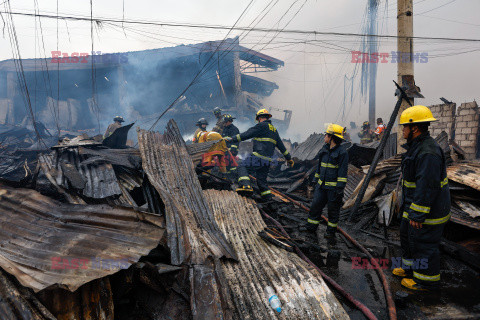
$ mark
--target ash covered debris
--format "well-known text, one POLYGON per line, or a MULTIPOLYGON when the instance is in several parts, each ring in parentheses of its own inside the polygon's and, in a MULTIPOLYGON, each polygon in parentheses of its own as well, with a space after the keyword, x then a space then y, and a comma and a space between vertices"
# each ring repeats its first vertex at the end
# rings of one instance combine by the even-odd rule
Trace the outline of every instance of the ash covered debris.
POLYGON ((278 249, 257 235, 265 226, 254 201, 243 198, 232 191, 203 191, 197 178, 193 161, 195 152, 185 144, 175 123, 170 122, 164 135, 139 130, 139 148, 112 149, 85 135, 64 140, 36 154, 34 169, 20 180, 8 180, 5 175, 0 186, 1 236, 0 265, 6 290, 1 292, 4 303, 1 311, 6 318, 15 313, 19 319, 150 319, 155 318, 192 319, 242 319, 256 315, 264 319, 275 319, 279 316, 269 307, 264 286, 273 286, 284 303, 281 317, 287 319, 312 318, 328 318, 347 319, 344 308, 317 273, 295 255, 278 249), (228 210, 234 204, 236 211, 228 210))
MULTIPOLYGON (((474 293, 480 269, 478 234, 480 227, 478 178, 480 165, 476 160, 468 160, 469 154, 445 131, 435 137, 444 152, 452 198, 451 219, 448 223, 440 247, 444 253, 441 268, 445 280, 438 297, 426 299, 420 294, 404 291, 389 270, 401 255, 399 248, 399 228, 402 192, 401 155, 397 154, 395 134, 388 137, 381 159, 373 171, 361 203, 354 216, 351 211, 364 183, 380 143, 376 142, 366 145, 343 143, 350 158, 339 223, 340 233, 327 241, 321 236, 327 227, 322 221, 314 234, 304 231, 313 192, 309 187, 318 167, 335 168, 335 164, 319 162, 318 154, 324 146, 325 134, 314 133, 301 143, 283 140, 286 150, 283 155, 276 152, 276 165, 272 165, 268 178, 272 199, 262 200, 257 188, 252 196, 245 197, 235 193, 237 180, 215 167, 201 171, 203 156, 222 140, 193 144, 186 143, 176 122, 170 120, 163 134, 138 128, 138 149, 127 146, 127 134, 133 124, 123 127, 104 139, 98 136, 39 137, 33 130, 8 129, 1 135, 3 152, 0 158, 0 211, 1 215, 0 250, 1 311, 9 319, 12 313, 23 319, 238 319, 387 318, 435 318, 444 313, 453 318, 476 316, 474 293), (271 308, 265 292, 271 286, 283 305, 281 314, 271 308), (293 168, 279 164, 289 152, 294 160, 293 168), (458 302, 455 291, 458 287, 468 295, 458 302)), ((252 143, 241 141, 238 154, 242 157, 252 151, 252 143)))

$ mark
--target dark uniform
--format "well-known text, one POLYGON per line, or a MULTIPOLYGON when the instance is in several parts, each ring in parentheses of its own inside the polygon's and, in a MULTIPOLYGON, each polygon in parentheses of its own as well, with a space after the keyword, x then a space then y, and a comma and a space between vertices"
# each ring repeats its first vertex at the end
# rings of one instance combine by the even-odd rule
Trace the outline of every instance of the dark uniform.
POLYGON ((402 264, 404 269, 413 271, 414 281, 422 285, 436 285, 440 279, 440 258, 439 245, 445 224, 450 218, 450 194, 446 169, 445 157, 443 151, 427 131, 403 146, 407 151, 402 160, 403 188, 402 210, 403 214, 400 229, 402 252, 402 264), (422 223, 422 228, 416 229, 409 224, 409 220, 422 223))
MULTIPOLYGON (((232 142, 239 142, 253 138, 253 152, 248 158, 242 161, 242 169, 246 168, 254 174, 257 180, 257 184, 263 199, 270 200, 272 196, 267 183, 267 178, 271 162, 273 161, 272 157, 276 147, 285 156, 286 160, 291 160, 291 156, 284 145, 279 135, 277 130, 272 124, 270 120, 265 120, 267 121, 260 122, 243 133, 232 136, 232 142)), ((250 178, 244 173, 239 173, 239 182, 241 185, 250 184, 250 178)))
MULTIPOLYGON (((222 133, 222 137, 233 137, 241 133, 240 132, 239 130, 234 124, 230 124, 230 125, 224 128, 222 133)), ((238 154, 238 150, 239 144, 238 142, 229 141, 228 143, 227 141, 227 146, 231 152, 234 157, 238 154)))
POLYGON ((363 128, 358 134, 361 140, 361 144, 366 144, 372 142, 373 142, 374 137, 374 133, 372 133, 370 128, 363 128))
MULTIPOLYGON (((231 124, 225 127, 224 128, 222 134, 223 137, 232 137, 238 135, 240 132, 238 128, 233 124, 231 124)), ((239 144, 240 143, 231 141, 227 141, 227 147, 232 155, 236 157, 238 153, 239 144)), ((227 151, 228 167, 228 173, 232 173, 237 170, 237 166, 232 165, 232 161, 233 162, 230 158, 230 155, 227 151)))
POLYGON ((318 154, 319 161, 314 180, 316 187, 310 210, 307 227, 312 230, 316 229, 320 221, 323 209, 327 204, 328 212, 328 225, 327 232, 335 231, 337 227, 339 219, 339 214, 342 203, 344 189, 347 181, 348 163, 348 154, 343 144, 340 144, 331 149, 329 144, 325 144, 318 154))

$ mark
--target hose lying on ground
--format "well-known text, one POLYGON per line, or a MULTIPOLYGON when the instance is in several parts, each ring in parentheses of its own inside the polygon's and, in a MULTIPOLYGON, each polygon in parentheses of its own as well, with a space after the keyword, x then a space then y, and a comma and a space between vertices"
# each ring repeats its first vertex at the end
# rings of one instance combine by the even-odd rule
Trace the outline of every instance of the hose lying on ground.
MULTIPOLYGON (((395 305, 389 286, 388 282, 382 269, 378 263, 373 257, 367 250, 367 249, 360 244, 341 228, 337 227, 338 231, 347 239, 359 249, 366 255, 367 255, 371 262, 374 266, 377 273, 381 281, 383 286, 388 308, 389 316, 390 320, 396 320, 397 318, 395 305)), ((272 188, 270 188, 273 194, 277 195, 281 197, 285 198, 294 204, 301 208, 307 212, 309 212, 309 208, 288 196, 272 188)), ((322 217, 325 221, 329 221, 326 217, 322 215, 322 217)))
MULTIPOLYGON (((369 308, 357 300, 350 294, 346 291, 336 282, 328 276, 305 255, 298 247, 294 242, 293 244, 294 248, 296 252, 300 257, 314 268, 321 274, 322 278, 326 281, 345 297, 349 301, 353 304, 364 314, 366 318, 374 320, 378 318, 373 314, 369 308)), ((280 223, 262 210, 259 210, 263 215, 274 223, 282 232, 285 237, 290 238, 288 234, 280 223)))

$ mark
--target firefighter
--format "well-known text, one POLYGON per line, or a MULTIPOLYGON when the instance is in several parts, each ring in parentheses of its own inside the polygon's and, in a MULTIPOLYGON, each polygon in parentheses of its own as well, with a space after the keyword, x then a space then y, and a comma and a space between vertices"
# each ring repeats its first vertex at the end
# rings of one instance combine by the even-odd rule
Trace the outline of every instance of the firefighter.
POLYGON ((206 119, 205 118, 201 118, 197 121, 196 126, 198 126, 198 127, 193 136, 193 139, 192 139, 194 143, 198 143, 199 138, 201 133, 204 132, 206 132, 206 130, 208 123, 206 119))
POLYGON ((326 232, 324 238, 333 238, 337 229, 344 191, 347 182, 348 160, 348 154, 342 142, 345 140, 343 134, 344 128, 337 124, 330 124, 327 129, 324 140, 325 144, 318 154, 318 167, 311 185, 315 186, 314 194, 306 226, 307 231, 315 232, 320 222, 323 209, 327 204, 328 212, 328 223, 326 232))
POLYGON ((270 166, 273 161, 272 157, 276 147, 284 156, 289 167, 293 167, 294 163, 289 152, 286 149, 279 135, 277 130, 272 124, 270 120, 272 116, 266 109, 262 109, 257 112, 256 116, 257 124, 249 129, 245 132, 232 137, 225 137, 226 142, 238 142, 247 140, 253 138, 253 153, 246 159, 242 163, 239 169, 239 180, 240 188, 236 191, 241 191, 241 189, 251 189, 251 182, 247 173, 246 166, 255 176, 262 199, 267 201, 272 199, 272 195, 267 183, 267 178, 270 166))
POLYGON ((219 133, 212 131, 201 131, 198 137, 198 143, 202 143, 214 141, 219 141, 213 145, 202 155, 202 159, 201 166, 204 170, 210 171, 213 167, 218 166, 221 173, 226 173, 226 168, 225 153, 227 150, 227 146, 221 135, 219 133))
POLYGON ((402 159, 402 219, 400 229, 402 252, 402 267, 393 269, 393 274, 402 277, 401 284, 409 289, 418 290, 428 290, 438 286, 440 279, 440 258, 439 245, 444 227, 450 217, 450 194, 446 169, 445 156, 442 149, 430 135, 428 129, 430 123, 436 121, 429 109, 425 106, 417 105, 406 109, 401 115, 399 124, 403 126, 403 137, 408 141, 403 147, 407 150, 402 159))
POLYGON ((351 139, 350 135, 347 131, 347 129, 345 126, 343 132, 344 141, 349 141, 347 142, 351 141, 351 139))
POLYGON ((358 133, 358 135, 361 139, 361 144, 366 144, 372 142, 374 137, 374 133, 371 129, 370 127, 370 123, 367 121, 365 121, 362 126, 362 130, 358 133))
POLYGON ((122 116, 117 116, 113 119, 114 123, 110 124, 107 129, 103 137, 105 139, 113 134, 114 131, 121 127, 122 127, 122 123, 125 122, 122 116))
MULTIPOLYGON (((229 114, 225 114, 223 118, 225 125, 222 134, 223 137, 230 137, 235 136, 240 133, 239 129, 233 124, 233 120, 236 118, 229 114)), ((230 152, 227 152, 226 157, 228 159, 227 162, 229 164, 228 169, 228 173, 233 174, 237 170, 237 166, 233 165, 233 159, 231 159, 230 154, 234 157, 237 157, 239 144, 234 142, 227 142, 227 146, 230 152)))
POLYGON ((383 132, 385 131, 386 127, 383 122, 383 120, 382 118, 378 118, 377 121, 377 126, 375 132, 374 131, 376 140, 381 140, 381 139, 383 136, 383 132))
POLYGON ((213 112, 217 120, 216 124, 212 131, 218 132, 218 133, 222 134, 223 130, 225 126, 224 116, 222 115, 222 111, 219 107, 215 107, 217 108, 214 108, 213 112))

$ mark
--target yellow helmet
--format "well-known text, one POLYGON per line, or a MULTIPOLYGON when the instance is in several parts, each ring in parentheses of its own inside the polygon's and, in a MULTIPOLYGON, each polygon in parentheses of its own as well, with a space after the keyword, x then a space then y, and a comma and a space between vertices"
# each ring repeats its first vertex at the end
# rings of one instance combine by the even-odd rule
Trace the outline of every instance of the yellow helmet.
POLYGON ((333 135, 343 140, 344 140, 344 136, 343 135, 344 131, 344 127, 341 126, 337 124, 329 124, 325 133, 333 135))
POLYGON ((428 107, 421 105, 416 105, 408 108, 403 111, 400 117, 400 125, 431 122, 438 121, 434 118, 432 113, 428 107))
POLYGON ((258 119, 259 116, 268 116, 266 117, 271 118, 272 116, 268 111, 267 109, 262 109, 258 111, 256 115, 256 119, 258 119))

